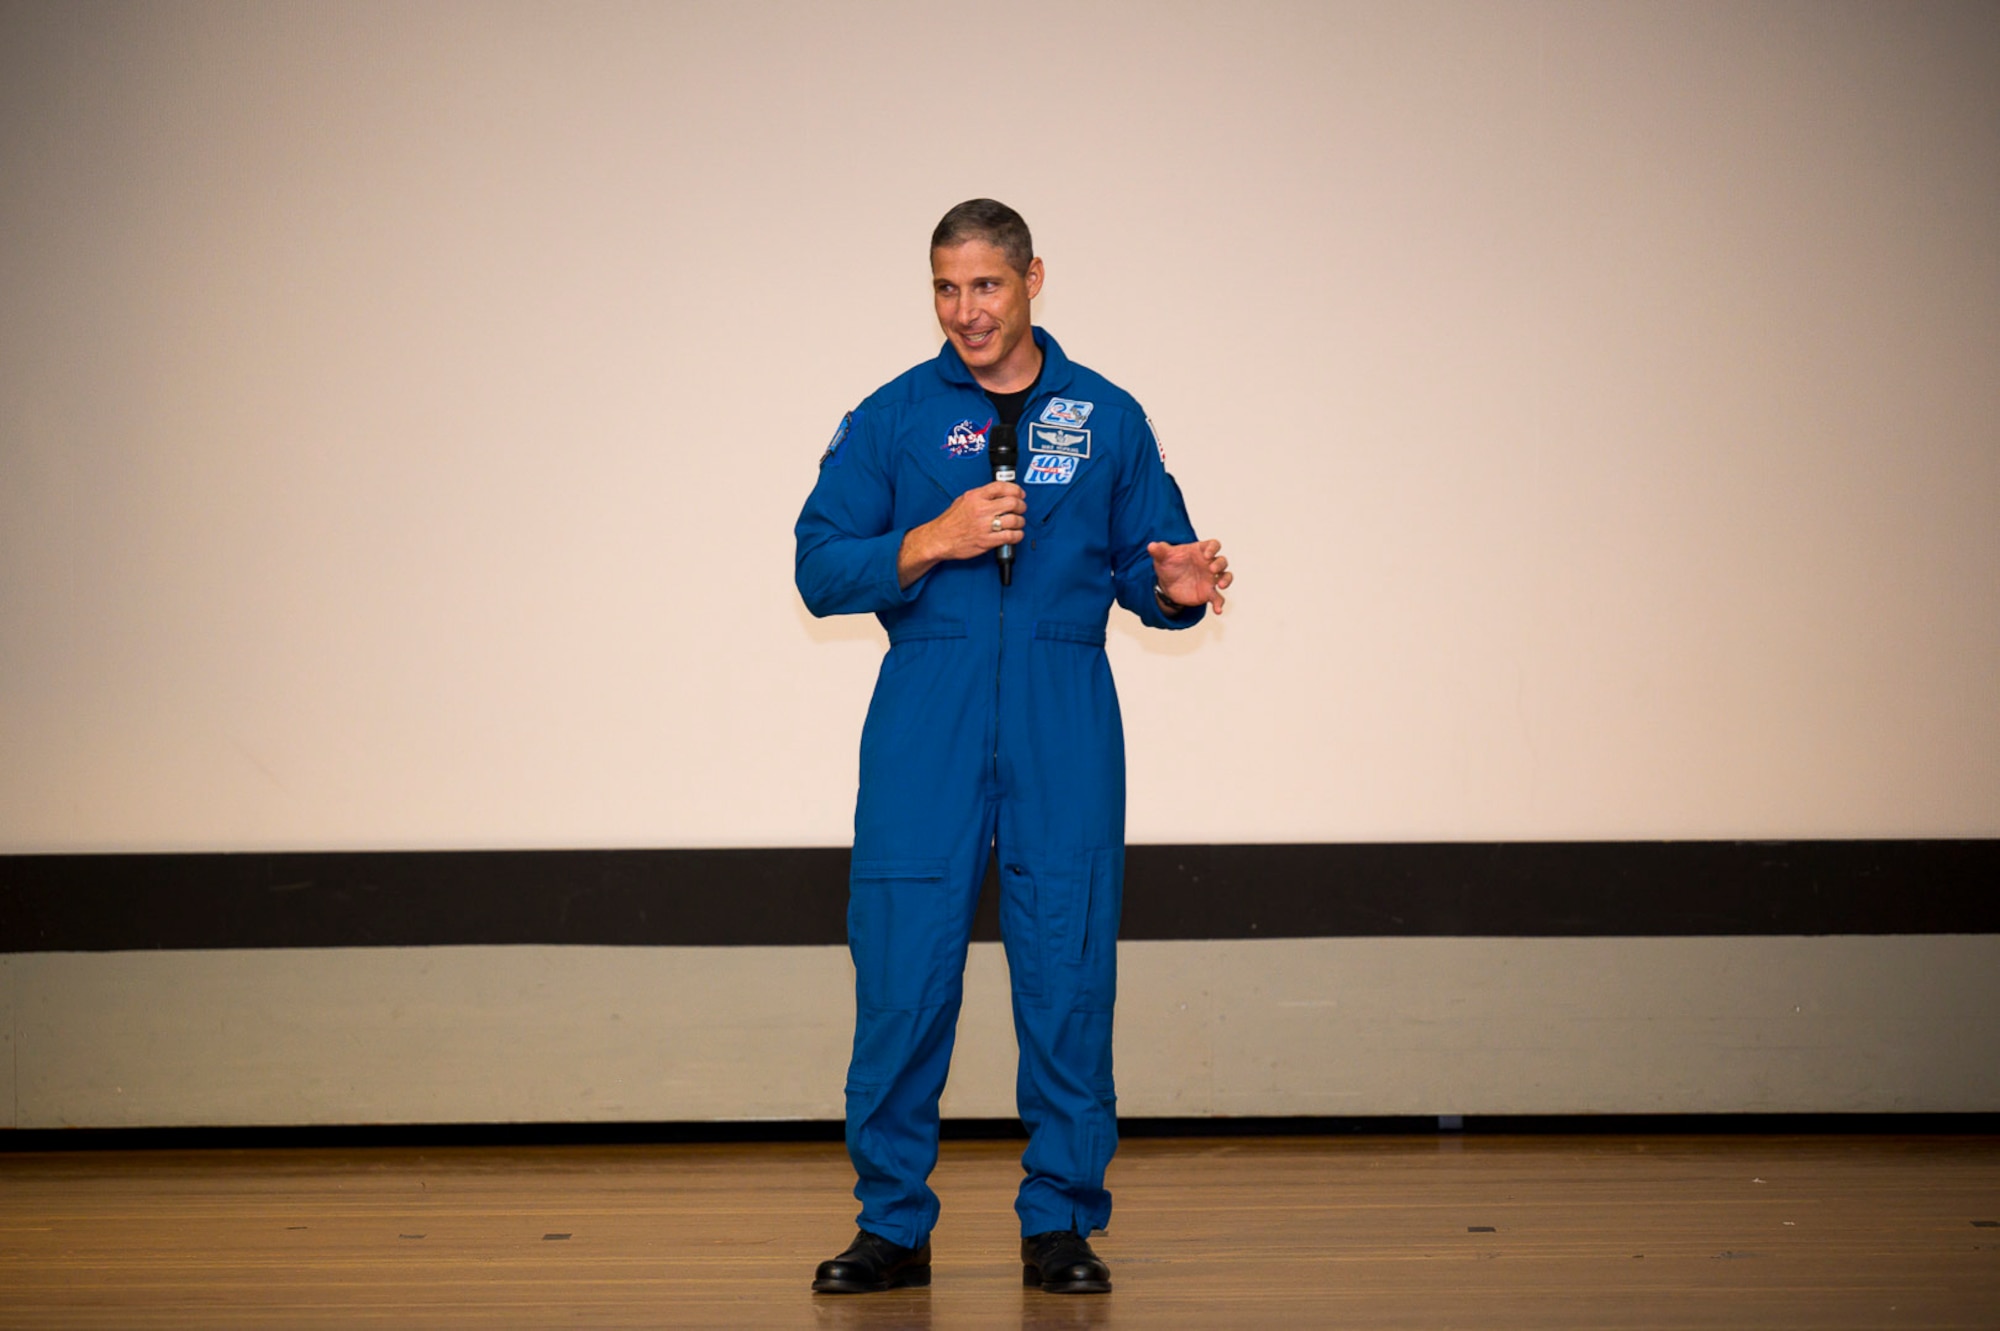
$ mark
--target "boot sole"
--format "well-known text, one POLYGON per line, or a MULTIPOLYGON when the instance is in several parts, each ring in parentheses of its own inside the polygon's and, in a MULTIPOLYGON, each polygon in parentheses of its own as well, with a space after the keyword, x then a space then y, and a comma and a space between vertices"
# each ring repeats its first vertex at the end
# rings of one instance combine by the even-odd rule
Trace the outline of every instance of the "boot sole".
POLYGON ((929 1265, 903 1270, 883 1281, 869 1284, 847 1281, 815 1280, 811 1287, 813 1293, 840 1294, 859 1294, 884 1292, 903 1287, 929 1287, 933 1274, 929 1265))
POLYGON ((1064 1283, 1043 1282, 1039 1268, 1031 1264, 1023 1264, 1023 1286, 1028 1287, 1038 1287, 1045 1292, 1061 1294, 1092 1293, 1109 1293, 1112 1287, 1109 1281, 1075 1281, 1064 1283))

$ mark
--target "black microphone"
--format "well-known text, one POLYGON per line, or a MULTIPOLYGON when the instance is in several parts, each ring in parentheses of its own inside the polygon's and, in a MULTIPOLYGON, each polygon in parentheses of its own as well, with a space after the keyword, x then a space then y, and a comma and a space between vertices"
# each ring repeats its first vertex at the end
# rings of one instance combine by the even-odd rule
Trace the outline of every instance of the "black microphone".
MULTIPOLYGON (((996 422, 992 427, 988 448, 993 476, 996 481, 1015 482, 1018 456, 1014 425, 996 422)), ((1011 585, 1011 578, 1015 548, 1013 544, 1004 544, 996 548, 1000 579, 1003 586, 1011 585)))

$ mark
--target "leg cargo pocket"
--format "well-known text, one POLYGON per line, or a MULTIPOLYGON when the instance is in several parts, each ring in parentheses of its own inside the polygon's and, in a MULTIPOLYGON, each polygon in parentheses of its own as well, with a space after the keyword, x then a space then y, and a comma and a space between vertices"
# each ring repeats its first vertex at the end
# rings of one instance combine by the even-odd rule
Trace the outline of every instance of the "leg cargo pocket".
POLYGON ((951 965, 955 949, 947 888, 948 860, 858 860, 851 865, 847 937, 856 972, 857 1005, 877 1010, 910 1010, 944 1001, 961 966, 951 965))

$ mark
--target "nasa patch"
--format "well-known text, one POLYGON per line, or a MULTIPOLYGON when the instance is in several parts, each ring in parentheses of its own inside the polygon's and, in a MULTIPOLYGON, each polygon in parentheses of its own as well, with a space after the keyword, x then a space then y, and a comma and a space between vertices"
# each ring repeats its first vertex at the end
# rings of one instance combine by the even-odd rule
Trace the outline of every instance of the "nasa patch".
POLYGON ((1076 456, 1064 455, 1041 454, 1033 456, 1022 482, 1029 485, 1044 484, 1068 485, 1073 481, 1079 460, 1076 456))
POLYGON ((987 444, 987 435, 993 420, 989 418, 987 424, 976 426, 969 419, 963 420, 952 427, 942 446, 943 451, 953 457, 968 457, 984 452, 987 444))
POLYGON ((853 417, 853 412, 845 414, 830 441, 827 445, 819 461, 819 466, 823 468, 831 461, 835 461, 840 447, 849 433, 853 417))
POLYGON ((1077 458, 1088 458, 1090 454, 1090 431, 1086 429, 1066 429, 1034 424, 1029 430, 1028 448, 1031 453, 1057 454, 1077 458))
POLYGON ((1038 419, 1043 424, 1081 429, 1086 423, 1094 407, 1093 402, 1055 398, 1045 406, 1038 419))

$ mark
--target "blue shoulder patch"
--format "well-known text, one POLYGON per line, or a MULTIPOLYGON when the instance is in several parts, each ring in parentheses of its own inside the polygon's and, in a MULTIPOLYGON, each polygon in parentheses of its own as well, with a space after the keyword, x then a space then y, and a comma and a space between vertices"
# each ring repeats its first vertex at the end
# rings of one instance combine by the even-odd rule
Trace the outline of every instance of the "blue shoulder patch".
POLYGON ((845 414, 819 460, 819 465, 822 469, 829 464, 838 465, 838 455, 841 445, 849 435, 855 412, 845 414))

